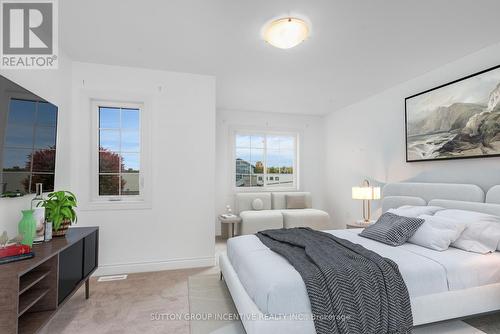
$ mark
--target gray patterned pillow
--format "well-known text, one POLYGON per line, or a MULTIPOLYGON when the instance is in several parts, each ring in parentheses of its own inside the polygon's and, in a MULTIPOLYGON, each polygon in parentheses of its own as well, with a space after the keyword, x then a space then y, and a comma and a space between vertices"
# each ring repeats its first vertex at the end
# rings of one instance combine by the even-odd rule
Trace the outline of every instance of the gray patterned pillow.
POLYGON ((388 212, 385 213, 378 219, 376 223, 364 229, 359 235, 363 237, 375 240, 393 246, 399 246, 405 243, 409 239, 410 239, 420 226, 424 223, 424 219, 399 216, 388 212))

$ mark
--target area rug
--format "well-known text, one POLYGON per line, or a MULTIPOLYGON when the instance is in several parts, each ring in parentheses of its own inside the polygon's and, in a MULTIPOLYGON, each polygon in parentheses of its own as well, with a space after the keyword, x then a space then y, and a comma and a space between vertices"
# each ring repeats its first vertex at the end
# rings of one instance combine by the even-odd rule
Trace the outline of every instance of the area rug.
MULTIPOLYGON (((190 312, 192 318, 190 322, 191 334, 245 334, 245 331, 240 321, 236 319, 237 311, 224 281, 219 279, 219 275, 198 275, 189 277, 188 281, 190 312)), ((415 334, 500 334, 500 315, 480 317, 467 320, 468 324, 462 321, 455 320, 435 324, 416 327, 413 332, 415 334)))
POLYGON ((196 275, 189 277, 188 281, 189 301, 190 314, 192 318, 190 321, 190 326, 191 334, 245 334, 245 331, 240 321, 236 319, 237 313, 236 308, 224 281, 219 279, 219 275, 196 275))
POLYGON ((480 316, 468 319, 463 321, 470 325, 488 334, 500 334, 500 313, 496 313, 488 315, 480 316))

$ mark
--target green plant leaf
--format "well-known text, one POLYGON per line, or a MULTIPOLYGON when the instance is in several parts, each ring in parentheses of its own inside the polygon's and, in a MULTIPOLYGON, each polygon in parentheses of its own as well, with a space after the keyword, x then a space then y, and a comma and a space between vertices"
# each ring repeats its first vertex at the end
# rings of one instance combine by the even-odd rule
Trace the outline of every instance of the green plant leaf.
POLYGON ((60 227, 63 221, 66 220, 70 221, 72 223, 76 223, 77 219, 77 215, 73 208, 77 206, 76 196, 72 193, 68 191, 57 191, 49 194, 47 199, 40 205, 46 209, 46 216, 48 220, 52 221, 54 229, 57 231, 60 227))

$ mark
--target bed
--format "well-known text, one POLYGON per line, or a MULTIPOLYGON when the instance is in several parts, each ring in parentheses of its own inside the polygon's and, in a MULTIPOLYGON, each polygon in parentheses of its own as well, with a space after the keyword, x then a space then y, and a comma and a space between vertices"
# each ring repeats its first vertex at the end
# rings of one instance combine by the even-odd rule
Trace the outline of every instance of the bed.
MULTIPOLYGON (((493 311, 500 310, 500 252, 484 255, 464 251, 454 248, 439 252, 408 243, 398 247, 393 247, 359 236, 360 229, 326 231, 336 236, 361 245, 397 263, 409 292, 414 324, 419 325, 493 311)), ((255 235, 247 235, 228 240, 227 254, 221 254, 220 263, 221 271, 238 310, 242 317, 242 322, 248 334, 265 334, 292 333, 311 334, 315 333, 314 323, 310 318, 311 308, 305 285, 300 275, 284 258, 268 249, 255 235)), ((500 186, 494 187, 486 194, 476 185, 451 184, 399 183, 385 185, 383 192, 384 198, 382 204, 383 211, 406 204, 415 205, 431 205, 482 212, 500 216, 500 186)))

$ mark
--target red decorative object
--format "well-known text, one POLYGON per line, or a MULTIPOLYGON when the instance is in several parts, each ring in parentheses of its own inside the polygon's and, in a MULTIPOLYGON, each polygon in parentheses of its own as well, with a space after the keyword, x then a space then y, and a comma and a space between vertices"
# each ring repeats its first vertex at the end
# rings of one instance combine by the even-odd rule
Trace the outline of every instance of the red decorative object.
POLYGON ((15 256, 25 254, 27 254, 31 252, 31 247, 30 247, 26 245, 11 245, 4 248, 0 248, 0 258, 15 256))

